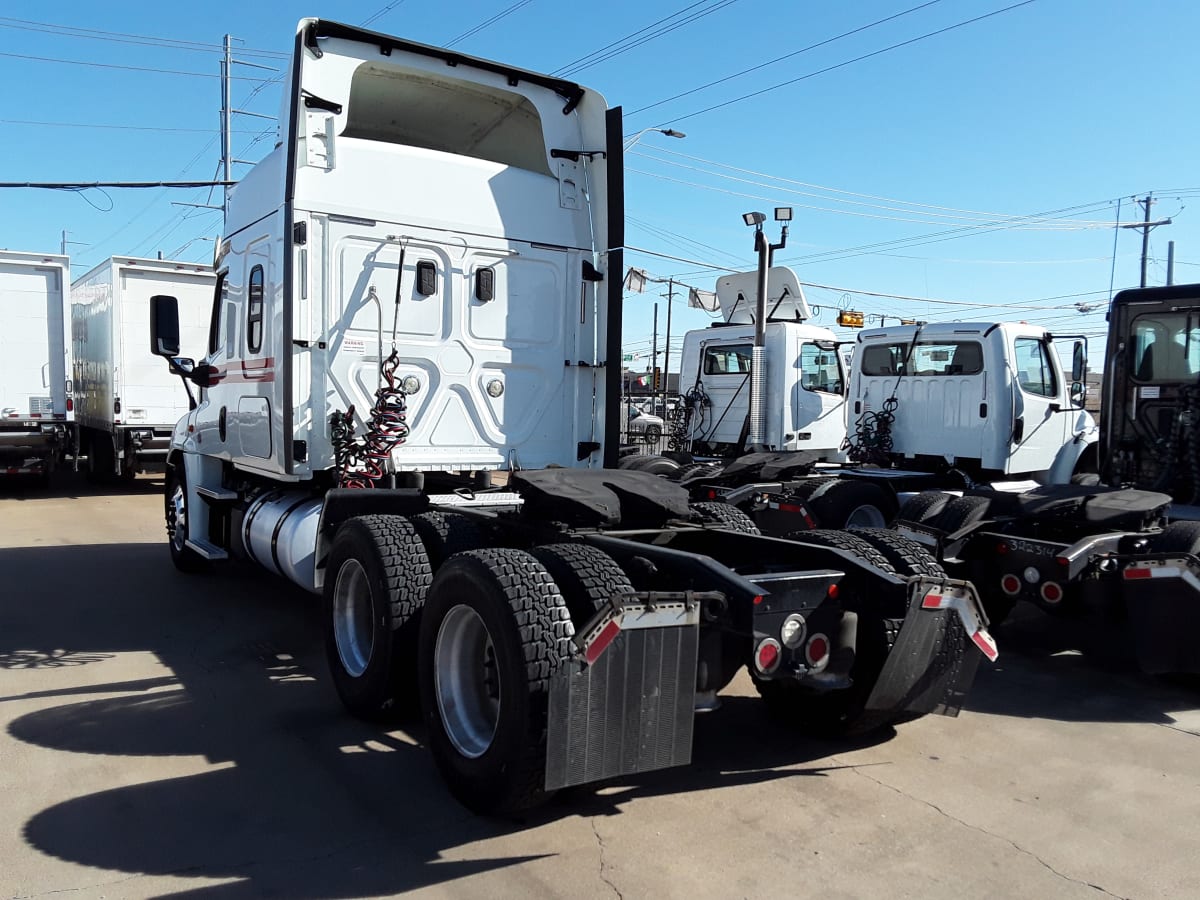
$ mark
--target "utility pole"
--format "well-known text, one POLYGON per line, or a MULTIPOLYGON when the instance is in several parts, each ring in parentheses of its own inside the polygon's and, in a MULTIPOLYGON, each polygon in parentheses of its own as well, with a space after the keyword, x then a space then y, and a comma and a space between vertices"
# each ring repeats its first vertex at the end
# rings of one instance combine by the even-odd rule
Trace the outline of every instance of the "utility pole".
POLYGON ((1174 285, 1175 242, 1173 240, 1168 242, 1167 276, 1166 285, 1170 286, 1174 285))
POLYGON ((61 230, 60 255, 67 255, 67 246, 73 244, 80 245, 84 245, 84 242, 72 241, 68 239, 69 231, 65 229, 61 230))
POLYGON ((653 311, 652 354, 651 367, 651 405, 653 406, 654 398, 657 392, 657 388, 656 377, 658 369, 657 362, 657 334, 658 312, 658 303, 655 301, 653 311))
POLYGON ((668 278, 668 285, 665 346, 663 370, 663 403, 662 407, 664 420, 666 416, 667 400, 669 392, 669 372, 671 329, 673 295, 674 283, 673 278, 668 278))
MULTIPOLYGON (((231 180, 232 158, 231 120, 232 114, 231 88, 232 74, 232 36, 226 33, 223 43, 224 52, 221 64, 222 98, 221 111, 221 153, 222 179, 227 182, 231 180)), ((227 189, 223 188, 222 210, 227 213, 227 189)))
POLYGON ((1148 239, 1150 230, 1155 227, 1172 224, 1172 220, 1168 218, 1152 222, 1150 218, 1151 207, 1154 202, 1151 195, 1147 195, 1144 200, 1135 200, 1136 203, 1144 208, 1144 222, 1118 225, 1117 228, 1134 229, 1142 230, 1142 245, 1140 286, 1144 288, 1147 284, 1147 273, 1149 246, 1148 239))

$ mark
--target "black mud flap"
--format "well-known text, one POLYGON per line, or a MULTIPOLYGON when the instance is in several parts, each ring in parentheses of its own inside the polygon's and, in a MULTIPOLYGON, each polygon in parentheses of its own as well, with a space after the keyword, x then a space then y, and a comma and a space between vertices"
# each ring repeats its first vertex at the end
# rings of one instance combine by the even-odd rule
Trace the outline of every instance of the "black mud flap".
POLYGON ((1136 560, 1122 570, 1123 596, 1138 664, 1147 674, 1171 674, 1200 673, 1200 566, 1194 557, 1159 557, 1136 560))
POLYGON ((699 602, 693 601, 634 604, 613 603, 579 631, 577 656, 553 678, 550 691, 545 788, 550 790, 691 763, 699 632, 699 602))
POLYGON ((992 659, 996 657, 995 645, 986 629, 987 620, 974 589, 968 582, 924 577, 910 578, 908 611, 900 632, 866 704, 868 710, 956 716, 961 709, 972 684, 980 658, 985 655, 992 659))

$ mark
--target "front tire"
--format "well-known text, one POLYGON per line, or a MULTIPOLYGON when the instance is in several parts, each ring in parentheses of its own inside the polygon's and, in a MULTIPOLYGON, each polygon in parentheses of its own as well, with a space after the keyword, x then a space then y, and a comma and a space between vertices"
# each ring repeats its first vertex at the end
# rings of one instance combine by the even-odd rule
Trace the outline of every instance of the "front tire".
POLYGON ((179 571, 191 574, 202 572, 208 569, 210 563, 187 545, 190 532, 189 502, 185 470, 181 460, 179 466, 168 465, 165 480, 165 515, 169 549, 172 562, 179 571))
POLYGON ((325 575, 324 596, 327 657, 334 685, 345 707, 355 716, 376 722, 416 707, 416 641, 421 613, 431 580, 431 567, 424 547, 413 525, 400 516, 372 515, 350 518, 336 531, 325 575))
POLYGON ((549 796, 544 788, 550 680, 569 657, 574 632, 567 605, 547 570, 526 551, 494 548, 457 554, 439 570, 430 590, 420 630, 419 665, 422 708, 435 761, 453 795, 467 808, 481 814, 518 812, 544 802, 549 796))

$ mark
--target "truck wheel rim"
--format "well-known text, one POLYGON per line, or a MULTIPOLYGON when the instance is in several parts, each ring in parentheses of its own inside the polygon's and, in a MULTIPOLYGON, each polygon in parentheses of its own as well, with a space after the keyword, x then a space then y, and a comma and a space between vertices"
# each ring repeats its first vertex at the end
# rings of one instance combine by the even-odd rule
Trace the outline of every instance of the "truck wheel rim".
POLYGON ((489 749, 495 736, 500 710, 500 686, 494 646, 486 625, 474 610, 464 605, 457 605, 451 609, 441 623, 435 647, 435 691, 440 717, 449 739, 459 753, 468 758, 479 758, 489 749))
POLYGON ((182 552, 185 547, 187 518, 186 505, 186 496, 182 485, 176 484, 172 493, 170 501, 170 509, 172 518, 171 525, 171 542, 176 551, 182 552))
POLYGON ((374 626, 370 588, 365 570, 357 560, 349 559, 340 567, 335 587, 333 607, 333 626, 336 645, 342 666, 351 677, 360 677, 366 670, 370 661, 374 640, 374 626))
POLYGON ((879 508, 870 504, 864 504, 853 509, 847 517, 845 527, 850 528, 854 527, 865 528, 886 528, 888 523, 879 508))

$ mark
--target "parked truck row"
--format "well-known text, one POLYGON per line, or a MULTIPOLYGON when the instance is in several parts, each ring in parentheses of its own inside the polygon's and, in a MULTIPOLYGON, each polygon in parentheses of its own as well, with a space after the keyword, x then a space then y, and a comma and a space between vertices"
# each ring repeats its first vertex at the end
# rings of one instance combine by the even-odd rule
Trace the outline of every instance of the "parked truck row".
POLYGON ((215 276, 211 267, 193 263, 124 257, 108 259, 72 283, 69 257, 61 255, 0 251, 0 313, 6 326, 0 333, 0 475, 36 477, 47 483, 58 467, 83 465, 94 481, 131 477, 144 470, 163 469, 173 424, 187 411, 186 393, 145 347, 151 296, 169 291, 180 298, 183 333, 192 341, 206 340, 215 276))

